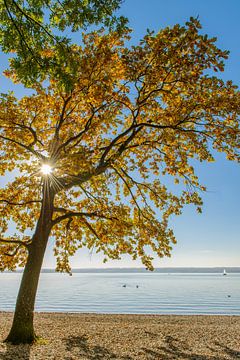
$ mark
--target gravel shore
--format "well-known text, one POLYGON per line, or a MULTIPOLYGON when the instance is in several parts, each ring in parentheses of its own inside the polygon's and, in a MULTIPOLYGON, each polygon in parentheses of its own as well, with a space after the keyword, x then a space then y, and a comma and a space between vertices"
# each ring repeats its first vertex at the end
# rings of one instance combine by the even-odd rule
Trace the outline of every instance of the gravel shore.
POLYGON ((0 360, 59 360, 76 360, 80 359, 101 360, 115 359, 128 360, 135 359, 142 360, 146 359, 153 360, 172 360, 176 359, 193 360, 207 360, 240 359, 240 316, 200 316, 128 315, 80 314, 58 313, 35 313, 35 326, 37 334, 42 336, 45 340, 41 343, 32 345, 21 345, 15 346, 3 343, 3 339, 6 337, 11 325, 13 313, 0 312, 0 360))

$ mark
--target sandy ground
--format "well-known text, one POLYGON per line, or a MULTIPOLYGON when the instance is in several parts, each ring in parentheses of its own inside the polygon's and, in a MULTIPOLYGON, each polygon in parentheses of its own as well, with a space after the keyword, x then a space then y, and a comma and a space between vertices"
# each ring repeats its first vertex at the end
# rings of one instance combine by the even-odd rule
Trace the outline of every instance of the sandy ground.
POLYGON ((174 316, 152 315, 119 315, 85 314, 39 313, 35 315, 35 326, 37 334, 47 340, 40 344, 15 346, 3 343, 4 339, 9 331, 13 314, 2 312, 0 316, 0 360, 17 360, 21 359, 28 360, 56 360, 60 359, 69 360, 83 359, 98 360, 118 359, 125 360, 137 359, 166 360, 170 359, 205 360, 240 359, 240 316, 174 316))

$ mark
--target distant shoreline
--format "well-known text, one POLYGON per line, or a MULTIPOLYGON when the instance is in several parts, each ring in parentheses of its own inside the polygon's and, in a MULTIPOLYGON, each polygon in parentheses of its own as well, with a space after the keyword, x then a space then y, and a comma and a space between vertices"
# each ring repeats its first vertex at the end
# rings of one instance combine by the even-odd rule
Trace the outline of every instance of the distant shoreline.
MULTIPOLYGON (((165 267, 163 268, 155 268, 154 272, 149 271, 144 268, 73 268, 71 273, 143 273, 147 274, 154 273, 223 273, 225 268, 227 274, 230 273, 240 273, 240 267, 165 267)), ((44 273, 55 273, 55 269, 49 268, 43 268, 41 272, 44 273)), ((24 270, 19 269, 14 272, 20 273, 24 270)), ((5 273, 13 273, 10 271, 5 271, 5 273)))

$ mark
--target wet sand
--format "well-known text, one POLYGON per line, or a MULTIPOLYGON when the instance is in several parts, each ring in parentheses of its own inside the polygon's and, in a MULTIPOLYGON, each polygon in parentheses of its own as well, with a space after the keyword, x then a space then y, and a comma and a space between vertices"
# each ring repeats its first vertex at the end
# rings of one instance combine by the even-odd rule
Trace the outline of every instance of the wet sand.
POLYGON ((195 315, 191 316, 141 315, 115 315, 93 314, 45 313, 35 313, 35 328, 37 334, 44 338, 43 342, 32 345, 22 345, 14 346, 3 342, 10 329, 13 313, 0 312, 0 360, 17 360, 21 359, 28 360, 76 360, 80 359, 101 360, 116 359, 129 360, 133 359, 168 360, 180 359, 189 360, 207 360, 240 359, 240 316, 203 316, 195 315))

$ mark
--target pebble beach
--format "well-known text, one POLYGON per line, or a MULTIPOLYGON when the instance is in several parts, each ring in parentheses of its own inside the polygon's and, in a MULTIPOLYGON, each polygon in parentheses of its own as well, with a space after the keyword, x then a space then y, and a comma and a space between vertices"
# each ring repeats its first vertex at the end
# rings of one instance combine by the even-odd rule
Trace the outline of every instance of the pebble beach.
POLYGON ((179 359, 192 360, 207 360, 240 359, 240 316, 207 316, 195 315, 191 316, 165 315, 118 315, 62 313, 35 313, 35 332, 43 338, 40 342, 32 345, 22 345, 14 346, 3 342, 10 329, 13 313, 7 312, 0 312, 0 360, 59 360, 76 360, 80 359, 101 360, 115 359, 128 360, 134 359, 167 360, 179 359))

